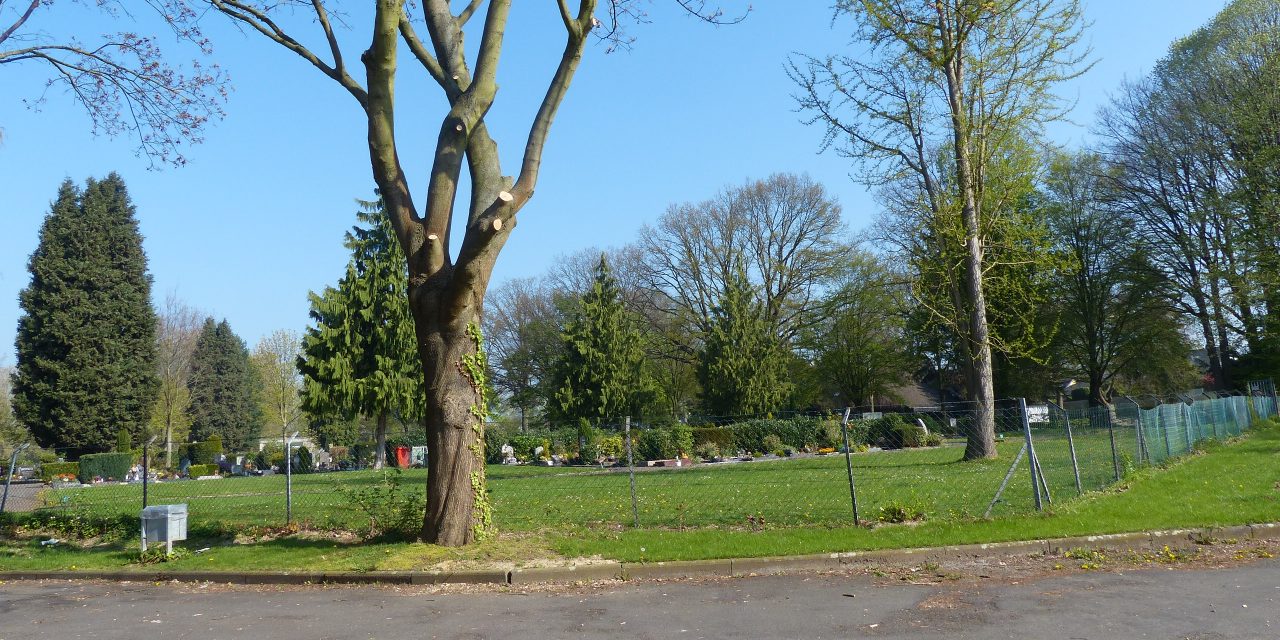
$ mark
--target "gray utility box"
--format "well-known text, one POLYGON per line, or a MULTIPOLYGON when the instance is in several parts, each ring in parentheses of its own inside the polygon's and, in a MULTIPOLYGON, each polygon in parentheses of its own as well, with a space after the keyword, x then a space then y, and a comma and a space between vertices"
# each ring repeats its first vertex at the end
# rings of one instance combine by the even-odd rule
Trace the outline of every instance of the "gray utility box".
POLYGON ((141 512, 143 544, 144 551, 148 543, 165 542, 168 548, 172 548, 172 542, 187 539, 187 504, 171 504, 145 507, 141 512))

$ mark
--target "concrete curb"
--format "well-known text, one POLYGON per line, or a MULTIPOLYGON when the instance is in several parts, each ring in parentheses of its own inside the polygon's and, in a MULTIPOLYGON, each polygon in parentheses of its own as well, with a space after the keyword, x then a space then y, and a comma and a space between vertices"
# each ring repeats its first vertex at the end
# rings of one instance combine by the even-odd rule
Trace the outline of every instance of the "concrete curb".
POLYGON ((1179 547, 1219 540, 1280 539, 1280 522, 1224 527, 1168 530, 908 549, 892 549, 789 556, 644 563, 616 562, 507 570, 396 572, 256 572, 74 571, 0 571, 0 581, 27 580, 101 580, 121 582, 146 582, 169 581, 267 585, 346 584, 395 584, 404 585, 483 584, 522 585, 541 583, 569 583, 620 580, 676 579, 704 577, 733 577, 837 570, 855 564, 910 563, 958 558, 1006 557, 1021 555, 1057 555, 1073 549, 1104 549, 1116 551, 1160 551, 1164 546, 1179 547))

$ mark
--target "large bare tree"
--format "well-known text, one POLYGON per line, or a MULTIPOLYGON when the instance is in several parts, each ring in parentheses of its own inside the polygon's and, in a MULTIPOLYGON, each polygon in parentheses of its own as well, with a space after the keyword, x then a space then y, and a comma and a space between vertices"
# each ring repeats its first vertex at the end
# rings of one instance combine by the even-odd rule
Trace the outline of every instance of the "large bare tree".
POLYGON ((648 295, 649 315, 669 314, 691 324, 695 334, 707 331, 712 323, 712 313, 726 285, 743 271, 759 294, 770 330, 787 343, 814 318, 819 288, 832 279, 846 253, 840 207, 821 185, 802 175, 778 174, 725 189, 708 201, 672 205, 652 227, 645 227, 637 244, 640 259, 634 264, 636 284, 659 295, 648 295))
POLYGON ((982 204, 988 167, 1020 139, 1062 114, 1061 105, 1052 93, 1053 85, 1082 73, 1083 57, 1073 51, 1084 30, 1079 0, 837 0, 835 17, 853 20, 856 36, 871 47, 867 55, 800 56, 792 61, 789 72, 799 88, 797 100, 811 122, 825 128, 824 146, 859 162, 865 183, 880 186, 908 180, 920 195, 918 201, 941 228, 958 218, 957 243, 963 247, 951 304, 961 313, 956 325, 970 399, 975 401, 977 427, 969 436, 965 459, 995 457, 992 346, 985 287, 987 225, 982 204))
MULTIPOLYGON (((557 13, 563 28, 557 36, 563 48, 524 141, 520 166, 510 174, 501 167, 498 141, 491 136, 484 119, 498 96, 497 78, 512 0, 473 0, 451 3, 446 0, 375 0, 366 47, 353 68, 340 43, 339 33, 352 16, 336 15, 325 1, 185 0, 184 7, 206 6, 300 57, 343 90, 364 113, 371 169, 408 262, 411 305, 428 396, 426 415, 428 454, 427 505, 422 535, 427 541, 452 546, 467 544, 486 534, 492 520, 486 495, 483 454, 485 363, 480 334, 484 297, 496 259, 516 224, 516 215, 534 194, 548 135, 593 33, 606 41, 622 42, 621 23, 641 16, 639 0, 558 0, 546 9, 557 13), (410 190, 410 173, 401 164, 402 137, 396 132, 396 83, 404 61, 437 84, 449 107, 440 116, 424 197, 416 200, 410 190), (312 48, 286 22, 310 14, 310 37, 323 44, 312 48), (454 218, 464 168, 471 187, 464 217, 454 218), (462 235, 457 253, 450 252, 455 231, 462 235), (465 35, 472 36, 473 47, 464 46, 465 35)), ((714 22, 722 19, 719 12, 705 8, 701 0, 676 0, 682 7, 714 22)), ((422 118, 423 106, 410 105, 405 112, 422 118)))
POLYGON ((191 358, 204 321, 205 314, 182 301, 174 290, 167 294, 157 314, 157 376, 160 383, 155 407, 152 413, 152 425, 163 435, 165 451, 165 466, 172 466, 173 442, 184 440, 189 423, 186 410, 189 401, 188 382, 191 371, 191 358))

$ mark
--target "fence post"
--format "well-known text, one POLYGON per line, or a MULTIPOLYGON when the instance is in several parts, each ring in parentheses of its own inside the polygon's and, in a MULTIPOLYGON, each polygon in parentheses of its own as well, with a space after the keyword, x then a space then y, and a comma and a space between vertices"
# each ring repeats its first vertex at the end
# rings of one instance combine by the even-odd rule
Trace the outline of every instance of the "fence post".
POLYGON ((1196 436, 1193 440, 1191 433, 1192 415, 1189 405, 1184 402, 1182 405, 1182 411, 1184 422, 1186 426, 1185 439, 1188 452, 1192 449, 1193 445, 1200 440, 1198 427, 1196 436))
POLYGON ((1020 449, 988 507, 984 513, 983 518, 989 518, 994 507, 999 501, 1010 480, 1014 474, 1018 465, 1028 449, 1025 443, 1020 449))
POLYGON ((1043 511, 1043 506, 1041 492, 1040 483, 1030 428, 1026 405, 1025 398, 1019 398, 1019 405, 1020 415, 1024 433, 1029 460, 1029 464, 1034 500, 1034 504, 1037 511, 1043 511))
POLYGON ((849 490, 851 499, 853 520, 856 526, 859 522, 859 516, 856 495, 855 481, 852 470, 850 442, 848 436, 847 427, 851 411, 851 407, 846 407, 843 416, 841 425, 848 478, 849 490))
POLYGON ((0 499, 0 513, 4 513, 7 502, 7 498, 9 494, 10 486, 18 455, 30 445, 27 442, 15 448, 10 457, 10 461, 6 470, 5 485, 3 495, 0 499))
POLYGON ((1073 470, 1076 487, 1079 495, 1083 494, 1082 484, 1079 469, 1076 449, 1074 445, 1074 441, 1069 414, 1064 407, 1059 406, 1049 400, 1048 404, 1058 409, 1062 414, 1064 419, 1069 447, 1073 470))
POLYGON ((148 505, 148 492, 149 460, 149 449, 151 444, 155 441, 156 437, 152 437, 151 439, 143 444, 142 467, 142 506, 145 510, 148 505))
MULTIPOLYGON (((1105 405, 1101 408, 1106 411, 1106 419, 1109 435, 1110 445, 1113 462, 1113 475, 1116 482, 1120 481, 1120 467, 1114 427, 1114 407, 1111 405, 1105 405)), ((1095 411, 1091 407, 1090 411, 1095 411)))
POLYGON ((1147 448, 1143 426, 1141 406, 1132 398, 1126 397, 1135 407, 1135 420, 1136 440, 1138 459, 1138 464, 1142 464, 1143 462, 1150 463, 1150 456, 1147 448))
POLYGON ((624 421, 624 442, 626 449, 629 476, 631 500, 633 515, 633 525, 635 529, 639 527, 637 494, 636 489, 631 438, 631 417, 627 416, 624 421))
POLYGON ((292 510, 292 494, 291 471, 292 447, 294 442, 298 435, 298 432, 294 432, 294 434, 286 439, 285 453, 286 471, 286 526, 291 526, 292 520, 291 514, 292 510))

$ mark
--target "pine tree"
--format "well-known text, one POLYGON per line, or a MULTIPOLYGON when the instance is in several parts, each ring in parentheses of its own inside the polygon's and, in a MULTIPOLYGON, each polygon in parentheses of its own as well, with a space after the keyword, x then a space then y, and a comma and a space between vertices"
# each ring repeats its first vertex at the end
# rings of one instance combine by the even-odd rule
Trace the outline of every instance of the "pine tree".
POLYGON ((413 320, 409 309, 406 261, 380 201, 359 201, 363 209, 356 214, 359 224, 346 234, 344 245, 352 256, 336 288, 328 287, 320 294, 310 293, 312 326, 306 330, 298 366, 303 376, 302 408, 316 420, 350 420, 363 416, 376 420, 376 467, 385 464, 387 422, 391 415, 415 421, 423 414, 425 391, 413 320))
POLYGON ((549 414, 553 420, 575 425, 584 419, 594 424, 636 413, 649 389, 643 370, 642 336, 623 306, 621 293, 603 254, 597 266, 592 288, 580 298, 578 307, 563 330, 561 355, 553 368, 551 389, 554 396, 548 404, 549 414))
POLYGON ((193 441, 206 440, 215 435, 220 436, 227 451, 245 451, 255 444, 261 433, 263 418, 258 400, 260 382, 251 364, 249 353, 243 340, 234 333, 226 320, 216 324, 212 318, 207 318, 192 355, 192 369, 188 380, 189 400, 187 411, 190 421, 190 433, 193 441))
POLYGON ((753 289, 744 274, 740 273, 735 277, 727 279, 719 303, 712 311, 712 324, 704 337, 698 372, 703 389, 703 410, 718 416, 738 416, 758 414, 776 410, 790 392, 792 386, 787 381, 787 354, 780 341, 771 331, 763 306, 755 297, 753 289))
POLYGON ((114 172, 102 181, 89 179, 83 192, 66 180, 41 228, 39 245, 29 260, 31 283, 20 295, 21 316, 16 340, 17 366, 13 381, 14 413, 41 446, 62 449, 72 456, 112 450, 120 429, 141 440, 157 392, 155 335, 156 315, 150 303, 151 280, 133 207, 122 179, 114 172))

